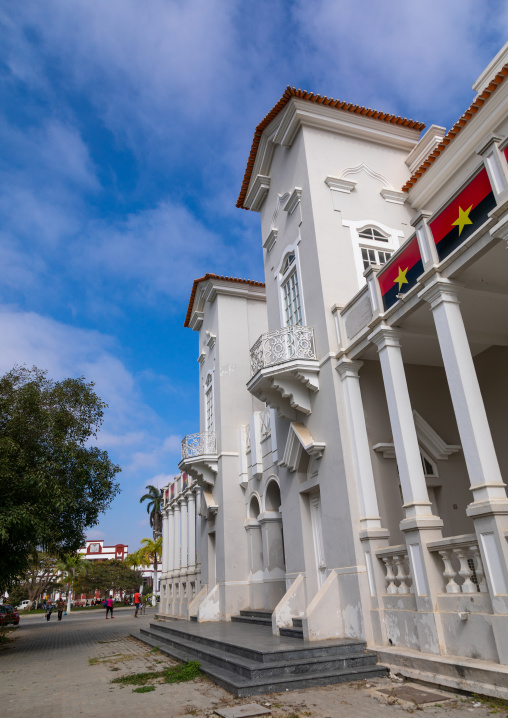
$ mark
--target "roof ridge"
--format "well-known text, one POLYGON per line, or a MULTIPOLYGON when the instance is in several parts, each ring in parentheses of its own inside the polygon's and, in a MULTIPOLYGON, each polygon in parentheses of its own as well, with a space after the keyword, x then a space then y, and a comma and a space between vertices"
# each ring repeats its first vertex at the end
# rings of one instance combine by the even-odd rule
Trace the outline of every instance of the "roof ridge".
POLYGON ((253 286, 265 287, 265 283, 247 279, 230 277, 223 275, 219 275, 211 273, 206 273, 205 275, 194 280, 192 288, 185 320, 184 323, 184 327, 188 327, 192 313, 192 309, 197 289, 199 283, 211 279, 215 279, 246 284, 253 286))
POLYGON ((246 209, 244 203, 251 177, 261 137, 265 129, 287 104, 292 97, 350 112, 365 115, 374 119, 400 125, 414 129, 421 130, 425 127, 424 123, 354 104, 330 98, 325 95, 315 94, 287 85, 281 97, 278 101, 256 127, 243 180, 236 207, 246 209))
POLYGON ((450 129, 447 133, 419 167, 401 189, 405 192, 409 191, 450 143, 478 110, 484 105, 486 101, 495 91, 508 75, 508 63, 506 63, 491 81, 485 89, 477 95, 469 107, 450 129))

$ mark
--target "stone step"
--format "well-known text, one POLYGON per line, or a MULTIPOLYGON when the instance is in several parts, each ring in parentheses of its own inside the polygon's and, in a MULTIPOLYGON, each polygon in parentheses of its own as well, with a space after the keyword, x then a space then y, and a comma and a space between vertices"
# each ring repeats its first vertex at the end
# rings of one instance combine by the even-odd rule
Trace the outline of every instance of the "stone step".
POLYGON ((197 615, 191 615, 190 617, 190 621, 195 622, 197 622, 197 615))
POLYGON ((240 611, 240 616, 246 616, 263 618, 271 620, 273 612, 271 610, 261 609, 245 609, 240 611))
POLYGON ((292 618, 292 623, 294 627, 298 628, 302 628, 302 618, 292 618))
POLYGON ((370 666, 376 664, 377 658, 374 653, 365 653, 361 655, 353 655, 307 658, 295 658, 291 660, 265 663, 231 655, 222 650, 171 636, 154 630, 147 631, 141 629, 142 635, 157 639, 169 649, 174 648, 184 651, 195 660, 203 661, 217 665, 227 670, 250 679, 297 674, 309 674, 317 672, 339 670, 361 666, 370 666))
POLYGON ((302 639, 304 638, 303 633, 303 628, 299 628, 292 626, 294 627, 280 628, 279 633, 281 636, 302 639))
POLYGON ((270 613, 270 617, 252 616, 245 615, 241 615, 231 616, 231 621, 234 622, 250 624, 256 625, 271 626, 272 624, 271 615, 270 613))
POLYGON ((178 637, 177 638, 212 647, 234 655, 265 663, 276 661, 319 657, 365 655, 366 642, 355 639, 328 640, 312 643, 291 639, 282 639, 272 635, 271 628, 261 625, 245 625, 241 623, 196 623, 174 622, 151 624, 149 629, 178 637))
POLYGON ((152 646, 157 646, 162 652, 182 661, 199 660, 203 672, 216 683, 238 697, 317 686, 363 679, 370 679, 386 675, 386 669, 375 665, 371 660, 377 660, 375 654, 366 654, 366 658, 371 659, 368 664, 343 667, 334 666, 332 669, 325 660, 314 665, 313 671, 288 673, 278 669, 287 667, 283 661, 281 666, 271 663, 265 664, 255 661, 254 673, 249 677, 238 672, 238 660, 225 663, 219 652, 209 648, 206 656, 201 646, 188 642, 190 646, 178 645, 170 645, 166 642, 172 638, 154 634, 151 630, 141 629, 141 640, 152 646), (203 653, 198 657, 199 652, 203 653))

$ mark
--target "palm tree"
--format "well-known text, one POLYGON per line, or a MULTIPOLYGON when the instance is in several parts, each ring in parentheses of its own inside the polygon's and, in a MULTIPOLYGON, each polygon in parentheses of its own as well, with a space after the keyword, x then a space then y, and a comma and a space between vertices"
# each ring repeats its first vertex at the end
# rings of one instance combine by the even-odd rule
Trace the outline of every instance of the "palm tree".
MULTIPOLYGON (((142 549, 140 549, 132 554, 128 554, 125 559, 125 563, 132 568, 140 568, 144 565, 144 556, 141 555, 142 549)), ((143 584, 141 584, 139 592, 142 594, 143 590, 143 584)))
POLYGON ((141 497, 140 502, 148 501, 147 508, 147 512, 150 516, 149 520, 153 533, 154 541, 162 534, 162 514, 161 509, 163 501, 163 491, 152 485, 148 485, 144 488, 149 492, 141 497))
POLYGON ((86 561, 82 558, 80 554, 69 554, 57 562, 56 566, 62 573, 66 575, 67 581, 67 612, 71 612, 71 595, 70 584, 74 585, 77 575, 83 575, 86 571, 88 567, 86 561))
POLYGON ((155 540, 144 538, 141 542, 142 546, 138 551, 139 558, 143 563, 143 565, 148 565, 153 562, 154 569, 152 601, 152 605, 156 606, 157 578, 158 578, 157 569, 159 558, 162 554, 162 537, 160 536, 155 540))

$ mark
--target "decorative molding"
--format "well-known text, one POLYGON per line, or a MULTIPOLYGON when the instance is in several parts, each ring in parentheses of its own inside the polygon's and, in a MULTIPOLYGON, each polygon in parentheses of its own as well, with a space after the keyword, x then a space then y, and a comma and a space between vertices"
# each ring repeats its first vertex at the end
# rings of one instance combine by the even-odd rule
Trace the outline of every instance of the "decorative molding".
POLYGON ((272 228, 270 232, 265 240, 263 244, 263 246, 268 252, 272 249, 276 242, 278 234, 278 230, 276 228, 272 228))
POLYGON ((355 189, 357 182, 351 180, 347 180, 339 177, 328 176, 325 178, 325 182, 330 189, 330 190, 344 193, 349 194, 355 189))
POLYGON ((203 347, 198 357, 197 361, 198 361, 202 366, 206 358, 206 352, 204 347, 203 347))
POLYGON ((412 175, 421 165, 442 140, 446 133, 446 128, 435 125, 431 125, 413 149, 408 155, 405 161, 412 175))
POLYGON ((383 188, 380 192, 381 195, 386 201, 391 203, 403 205, 407 198, 407 194, 403 192, 394 190, 393 189, 383 188))
MULTIPOLYGON (((447 444, 416 410, 413 410, 413 414, 417 436, 419 443, 424 450, 428 451, 432 459, 437 460, 447 460, 450 455, 461 450, 462 446, 447 444)), ((396 459, 394 443, 379 443, 373 446, 373 450, 382 454, 384 459, 396 459)))
POLYGON ((295 187, 285 205, 282 209, 292 215, 296 208, 300 202, 302 194, 302 189, 298 187, 295 187))
POLYGON ((300 462, 302 451, 305 451, 308 455, 317 459, 321 458, 326 446, 325 442, 316 442, 306 427, 302 424, 298 422, 291 422, 289 430, 283 458, 279 463, 279 466, 286 467, 292 472, 296 471, 300 462))
POLYGON ((206 341, 207 346, 211 349, 214 347, 216 340, 216 335, 207 330, 206 333, 207 338, 206 341))
POLYGON ((389 181, 381 174, 376 172, 369 167, 366 163, 362 162, 358 166, 350 168, 346 168, 341 174, 341 178, 345 178, 350 175, 358 174, 364 170, 368 175, 382 183, 386 188, 390 189, 394 189, 389 181))
POLYGON ((264 201, 269 191, 271 179, 269 176, 258 174, 252 183, 247 193, 244 204, 252 211, 260 211, 264 201))

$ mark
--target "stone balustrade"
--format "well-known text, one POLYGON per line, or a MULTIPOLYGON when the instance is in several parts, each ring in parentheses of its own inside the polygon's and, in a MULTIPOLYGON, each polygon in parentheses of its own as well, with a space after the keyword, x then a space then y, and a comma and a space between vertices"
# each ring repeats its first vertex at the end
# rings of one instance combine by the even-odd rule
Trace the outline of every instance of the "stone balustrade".
POLYGON ((385 580, 386 584, 385 590, 387 594, 409 594, 413 593, 412 580, 409 563, 407 547, 404 545, 398 545, 376 551, 376 556, 384 565, 386 572, 385 580))
POLYGON ((443 586, 446 593, 454 594, 463 593, 469 594, 481 592, 488 592, 483 565, 476 535, 469 534, 460 536, 447 538, 427 544, 430 551, 439 555, 443 564, 443 586))

